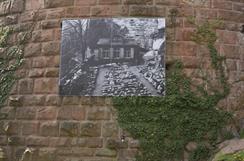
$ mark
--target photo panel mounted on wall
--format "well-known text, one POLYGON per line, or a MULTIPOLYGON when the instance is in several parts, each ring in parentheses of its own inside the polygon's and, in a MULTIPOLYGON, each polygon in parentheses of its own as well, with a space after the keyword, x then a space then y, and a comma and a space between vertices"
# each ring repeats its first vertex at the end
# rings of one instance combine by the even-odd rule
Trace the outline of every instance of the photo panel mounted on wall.
POLYGON ((59 83, 60 91, 60 95, 67 96, 71 95, 84 96, 163 96, 165 93, 165 51, 165 18, 98 18, 96 19, 63 20, 62 25, 61 63, 60 72, 60 78, 59 83))

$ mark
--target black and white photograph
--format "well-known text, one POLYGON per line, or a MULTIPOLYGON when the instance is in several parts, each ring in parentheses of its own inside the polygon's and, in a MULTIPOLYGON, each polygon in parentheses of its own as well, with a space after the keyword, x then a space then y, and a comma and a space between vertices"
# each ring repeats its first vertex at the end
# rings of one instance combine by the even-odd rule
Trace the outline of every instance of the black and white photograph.
POLYGON ((59 84, 59 91, 60 95, 69 96, 141 96, 161 96, 165 95, 165 48, 166 44, 165 25, 165 18, 91 18, 89 19, 63 20, 62 25, 61 60, 59 84))

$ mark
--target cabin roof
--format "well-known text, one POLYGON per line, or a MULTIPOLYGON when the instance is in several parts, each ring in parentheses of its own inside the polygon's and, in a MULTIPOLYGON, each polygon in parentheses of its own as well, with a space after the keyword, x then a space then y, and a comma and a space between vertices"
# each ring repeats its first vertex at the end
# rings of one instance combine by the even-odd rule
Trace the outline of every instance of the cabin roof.
POLYGON ((107 38, 103 38, 99 39, 100 40, 96 43, 99 45, 105 45, 110 44, 110 40, 107 38))
POLYGON ((123 39, 123 41, 121 42, 110 42, 112 41, 108 38, 101 38, 97 43, 97 45, 113 45, 117 46, 115 45, 121 46, 119 45, 134 46, 138 46, 137 42, 135 40, 129 39, 123 39))

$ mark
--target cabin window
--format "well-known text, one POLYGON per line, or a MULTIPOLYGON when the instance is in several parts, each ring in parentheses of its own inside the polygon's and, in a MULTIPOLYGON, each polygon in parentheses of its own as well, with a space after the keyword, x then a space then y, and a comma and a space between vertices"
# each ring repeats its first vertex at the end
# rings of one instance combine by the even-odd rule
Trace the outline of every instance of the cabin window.
POLYGON ((109 52, 110 54, 109 50, 110 49, 103 49, 103 58, 109 58, 109 52))
POLYGON ((114 51, 114 58, 119 58, 120 56, 120 48, 115 48, 114 51))
POLYGON ((113 40, 114 43, 121 43, 122 41, 123 40, 119 37, 114 37, 113 40))
POLYGON ((125 58, 131 58, 131 49, 130 48, 126 48, 125 51, 125 58))

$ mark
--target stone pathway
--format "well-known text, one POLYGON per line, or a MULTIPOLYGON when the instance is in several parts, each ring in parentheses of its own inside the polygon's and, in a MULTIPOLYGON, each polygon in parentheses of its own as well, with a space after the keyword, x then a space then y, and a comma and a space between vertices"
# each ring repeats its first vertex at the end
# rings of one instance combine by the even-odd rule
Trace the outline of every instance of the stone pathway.
MULTIPOLYGON (((132 73, 133 74, 137 77, 138 83, 139 85, 139 82, 143 84, 150 93, 154 96, 159 96, 161 95, 157 93, 157 91, 150 82, 147 81, 141 73, 139 73, 139 69, 135 66, 133 66, 126 69, 127 71, 132 73)), ((95 90, 93 92, 92 96, 102 96, 103 94, 103 87, 107 78, 105 78, 106 73, 109 72, 110 69, 106 68, 100 68, 99 71, 99 73, 97 77, 95 90)))
POLYGON ((153 85, 148 82, 140 72, 139 74, 139 71, 137 67, 136 66, 132 66, 128 68, 129 71, 136 75, 136 76, 141 82, 141 84, 142 82, 144 86, 148 88, 146 89, 150 90, 148 91, 151 92, 153 96, 160 96, 157 92, 157 91, 153 86, 153 85))
POLYGON ((109 69, 104 68, 100 68, 99 71, 99 73, 97 77, 95 90, 93 91, 93 95, 91 96, 102 96, 102 87, 106 78, 105 79, 105 75, 108 70, 109 69))

